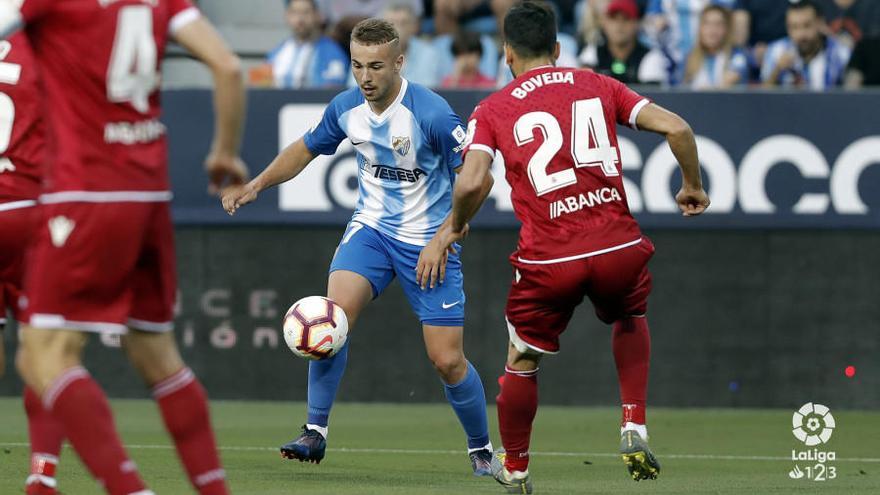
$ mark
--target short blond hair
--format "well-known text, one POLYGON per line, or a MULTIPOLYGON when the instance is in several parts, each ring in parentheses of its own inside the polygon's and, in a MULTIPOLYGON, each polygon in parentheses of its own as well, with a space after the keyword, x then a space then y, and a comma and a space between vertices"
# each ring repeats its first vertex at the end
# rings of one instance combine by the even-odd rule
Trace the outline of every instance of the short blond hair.
POLYGON ((383 19, 377 18, 368 18, 356 24, 352 31, 351 38, 352 41, 365 46, 385 44, 399 39, 399 34, 393 25, 389 22, 383 19))

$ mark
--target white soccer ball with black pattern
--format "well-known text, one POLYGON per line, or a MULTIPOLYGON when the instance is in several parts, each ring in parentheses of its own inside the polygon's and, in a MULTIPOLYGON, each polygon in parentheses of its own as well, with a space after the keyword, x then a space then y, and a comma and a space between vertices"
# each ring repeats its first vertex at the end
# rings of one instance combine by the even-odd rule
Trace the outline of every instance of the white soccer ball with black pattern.
POLYGON ((299 357, 309 360, 315 360, 326 359, 333 356, 344 346, 347 339, 348 329, 347 317, 341 307, 331 300, 320 296, 310 296, 299 300, 292 305, 285 315, 283 322, 283 332, 285 341, 292 352, 299 357))

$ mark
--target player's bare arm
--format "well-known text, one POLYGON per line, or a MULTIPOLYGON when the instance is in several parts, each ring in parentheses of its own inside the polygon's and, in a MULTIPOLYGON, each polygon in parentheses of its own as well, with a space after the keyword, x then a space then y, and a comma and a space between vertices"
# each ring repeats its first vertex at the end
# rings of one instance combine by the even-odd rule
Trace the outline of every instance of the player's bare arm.
POLYGON ((681 189, 676 195, 676 201, 684 216, 697 216, 706 210, 710 204, 709 197, 703 189, 698 154, 694 135, 692 130, 686 121, 674 113, 652 103, 647 106, 639 112, 636 123, 639 129, 658 133, 665 136, 670 147, 679 164, 683 179, 681 189))
POLYGON ((232 216, 239 207, 254 201, 261 191, 292 179, 302 172, 314 158, 314 156, 301 138, 284 149, 269 165, 264 171, 245 185, 228 187, 222 191, 221 200, 223 208, 232 216))
MULTIPOLYGON (((423 290, 427 287, 433 288, 437 282, 443 283, 445 279, 446 264, 449 253, 458 253, 452 244, 467 236, 468 228, 466 223, 454 240, 447 242, 448 233, 452 230, 452 214, 450 213, 429 243, 421 252, 416 268, 418 284, 423 290)), ((491 174, 485 174, 482 185, 480 205, 485 200, 494 184, 494 180, 491 174)), ((464 167, 460 167, 455 173, 460 173, 464 167)))
POLYGON ((208 66, 212 73, 215 86, 214 98, 215 122, 214 140, 205 162, 205 167, 209 177, 209 190, 213 195, 226 185, 239 185, 247 181, 249 175, 246 165, 240 158, 239 153, 246 102, 240 60, 229 48, 210 23, 203 17, 185 25, 175 32, 175 39, 192 54, 208 66))
POLYGON ((448 232, 450 244, 462 239, 468 222, 476 215, 489 193, 494 182, 490 172, 493 157, 487 153, 479 150, 474 150, 465 156, 464 164, 455 185, 453 193, 453 209, 451 215, 451 225, 448 232))

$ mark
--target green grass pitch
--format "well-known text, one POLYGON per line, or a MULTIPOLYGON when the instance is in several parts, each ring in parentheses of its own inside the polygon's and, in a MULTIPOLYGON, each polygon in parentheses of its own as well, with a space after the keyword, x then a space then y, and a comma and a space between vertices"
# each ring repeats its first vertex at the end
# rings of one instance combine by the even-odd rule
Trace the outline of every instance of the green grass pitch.
MULTIPOLYGON (((533 433, 531 470, 536 494, 625 493, 690 494, 778 494, 787 493, 880 494, 880 460, 876 451, 880 442, 880 412, 833 411, 838 425, 826 449, 836 451, 837 479, 823 482, 790 479, 788 473, 796 463, 789 458, 797 443, 791 433, 791 410, 761 410, 649 409, 651 442, 664 468, 658 481, 632 482, 617 454, 617 410, 608 408, 541 407, 533 433)), ((214 402, 211 409, 233 494, 490 494, 503 492, 492 479, 473 477, 463 447, 463 435, 451 410, 444 404, 416 405, 339 403, 335 409, 327 457, 319 466, 281 459, 276 447, 294 436, 304 416, 304 405, 274 402, 214 402)), ((145 479, 159 495, 192 493, 160 423, 155 405, 148 401, 122 400, 113 402, 117 423, 145 479)), ((28 465, 27 432, 20 399, 0 398, 0 494, 21 493, 28 465)), ((69 448, 64 449, 59 470, 59 485, 65 495, 101 493, 69 448)), ((498 443, 494 407, 490 412, 493 441, 498 443)))

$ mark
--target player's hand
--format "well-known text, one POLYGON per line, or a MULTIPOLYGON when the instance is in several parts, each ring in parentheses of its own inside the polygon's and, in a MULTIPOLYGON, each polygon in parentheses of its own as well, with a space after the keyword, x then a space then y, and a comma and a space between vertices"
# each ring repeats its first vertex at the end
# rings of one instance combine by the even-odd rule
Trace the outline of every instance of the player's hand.
POLYGON ((246 165, 239 156, 231 154, 212 151, 205 160, 205 167, 209 180, 209 185, 208 189, 210 194, 215 195, 228 186, 239 186, 244 184, 249 178, 249 172, 246 165))
POLYGON ((456 234, 449 229, 442 228, 421 251, 416 268, 416 279, 419 286, 422 290, 429 288, 433 289, 437 284, 441 284, 445 281, 446 267, 449 254, 457 254, 454 244, 467 236, 468 229, 466 225, 462 232, 456 234))
POLYGON ((710 200, 706 192, 701 188, 694 189, 686 187, 682 187, 680 191, 676 195, 675 199, 684 216, 696 216, 704 212, 710 206, 710 200))
POLYGON ((796 54, 792 51, 786 51, 781 55, 777 61, 777 66, 779 70, 787 70, 793 68, 795 64, 796 60, 796 54))
POLYGON ((259 192, 258 188, 251 182, 244 185, 238 185, 228 186, 221 191, 221 202, 224 209, 229 215, 233 215, 239 207, 254 201, 257 197, 259 192))

